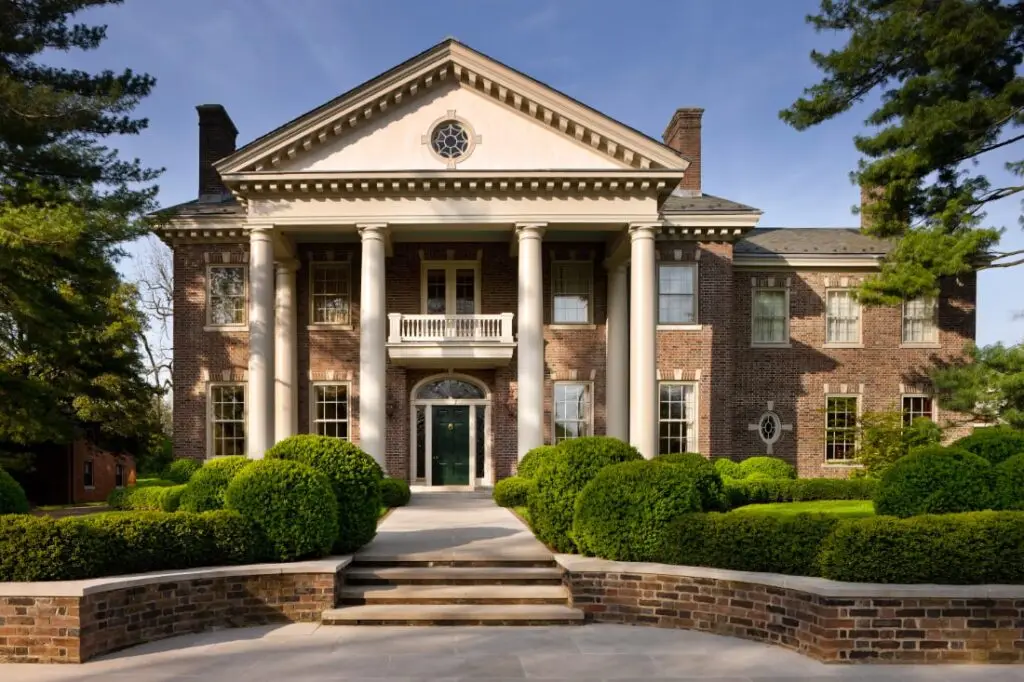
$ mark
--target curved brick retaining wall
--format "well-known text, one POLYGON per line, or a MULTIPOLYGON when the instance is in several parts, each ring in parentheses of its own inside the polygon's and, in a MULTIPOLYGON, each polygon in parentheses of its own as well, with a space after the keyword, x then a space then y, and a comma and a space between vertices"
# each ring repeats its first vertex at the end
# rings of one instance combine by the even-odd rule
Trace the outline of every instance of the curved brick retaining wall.
POLYGON ((704 631, 782 645, 824 662, 963 662, 1024 663, 1024 586, 969 586, 845 584, 822 579, 679 566, 606 561, 570 555, 556 555, 556 560, 565 569, 564 582, 571 592, 573 606, 585 611, 592 620, 704 631))
POLYGON ((322 611, 333 607, 342 581, 342 571, 351 558, 336 558, 289 564, 267 564, 186 570, 66 582, 0 583, 0 662, 80 663, 98 655, 142 643, 216 627, 234 627, 279 622, 318 621, 322 611))

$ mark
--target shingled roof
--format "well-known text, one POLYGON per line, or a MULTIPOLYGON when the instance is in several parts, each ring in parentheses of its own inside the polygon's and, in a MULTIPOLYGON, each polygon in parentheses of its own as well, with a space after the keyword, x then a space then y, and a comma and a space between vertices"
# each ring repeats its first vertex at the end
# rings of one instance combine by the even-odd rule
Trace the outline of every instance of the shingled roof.
POLYGON ((789 254, 795 255, 883 255, 891 251, 892 245, 889 241, 866 236, 854 228, 758 228, 751 231, 735 244, 734 250, 735 254, 762 255, 789 254))
POLYGON ((720 197, 708 194, 689 194, 676 189, 662 204, 661 213, 666 214, 692 212, 698 213, 721 212, 727 212, 734 213, 739 212, 760 213, 759 209, 720 197))
POLYGON ((168 207, 162 210, 176 217, 239 215, 245 215, 245 210, 232 194, 225 194, 218 198, 205 198, 201 200, 193 200, 168 207))

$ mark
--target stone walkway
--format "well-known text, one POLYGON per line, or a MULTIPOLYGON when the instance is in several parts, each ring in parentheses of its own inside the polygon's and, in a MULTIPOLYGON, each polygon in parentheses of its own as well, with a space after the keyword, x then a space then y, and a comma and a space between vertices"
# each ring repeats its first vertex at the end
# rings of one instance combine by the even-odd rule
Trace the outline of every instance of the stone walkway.
POLYGON ((1007 682, 1024 679, 1024 668, 1003 666, 861 666, 825 665, 778 647, 702 633, 613 625, 530 627, 321 627, 311 623, 281 626, 225 630, 170 639, 143 645, 79 666, 0 665, 0 679, 4 682, 168 682, 175 680, 225 682, 307 682, 337 680, 508 680, 531 679, 558 680, 714 680, 718 682, 863 681, 1007 682))

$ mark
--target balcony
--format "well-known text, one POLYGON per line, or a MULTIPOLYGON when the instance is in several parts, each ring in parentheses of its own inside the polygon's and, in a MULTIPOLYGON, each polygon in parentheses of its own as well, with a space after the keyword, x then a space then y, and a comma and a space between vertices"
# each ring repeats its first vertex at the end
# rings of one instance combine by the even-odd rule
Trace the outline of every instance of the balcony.
POLYGON ((403 366, 433 368, 455 367, 470 368, 500 367, 509 364, 516 346, 512 329, 513 313, 482 315, 414 315, 393 313, 388 315, 389 331, 387 346, 389 357, 394 364, 403 366))

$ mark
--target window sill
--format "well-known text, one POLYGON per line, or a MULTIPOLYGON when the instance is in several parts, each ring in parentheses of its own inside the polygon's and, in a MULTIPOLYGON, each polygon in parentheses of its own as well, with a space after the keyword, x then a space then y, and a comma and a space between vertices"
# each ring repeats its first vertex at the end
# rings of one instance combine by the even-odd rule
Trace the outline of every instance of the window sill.
POLYGON ((831 463, 826 463, 823 465, 825 468, 850 469, 858 468, 863 468, 862 464, 855 462, 833 462, 831 463))
POLYGON ((596 330, 597 325, 592 323, 560 323, 556 324, 550 324, 546 326, 549 329, 559 331, 575 330, 580 331, 596 330))
POLYGON ((822 348, 829 349, 860 349, 864 348, 864 343, 825 343, 822 348))
POLYGON ((918 343, 910 342, 900 343, 900 349, 941 349, 941 344, 937 342, 926 342, 918 343))
POLYGON ((307 331, 354 331, 354 326, 350 324, 331 324, 319 323, 321 324, 314 323, 306 326, 307 331))
POLYGON ((756 343, 751 343, 750 347, 756 349, 787 349, 791 348, 791 342, 779 343, 758 343, 754 342, 756 343))
POLYGON ((95 490, 95 486, 86 485, 84 488, 85 491, 93 491, 95 490))
POLYGON ((249 330, 248 325, 206 325, 202 328, 204 332, 237 333, 248 333, 249 330))
POLYGON ((703 331, 703 324, 657 324, 657 331, 703 331))

